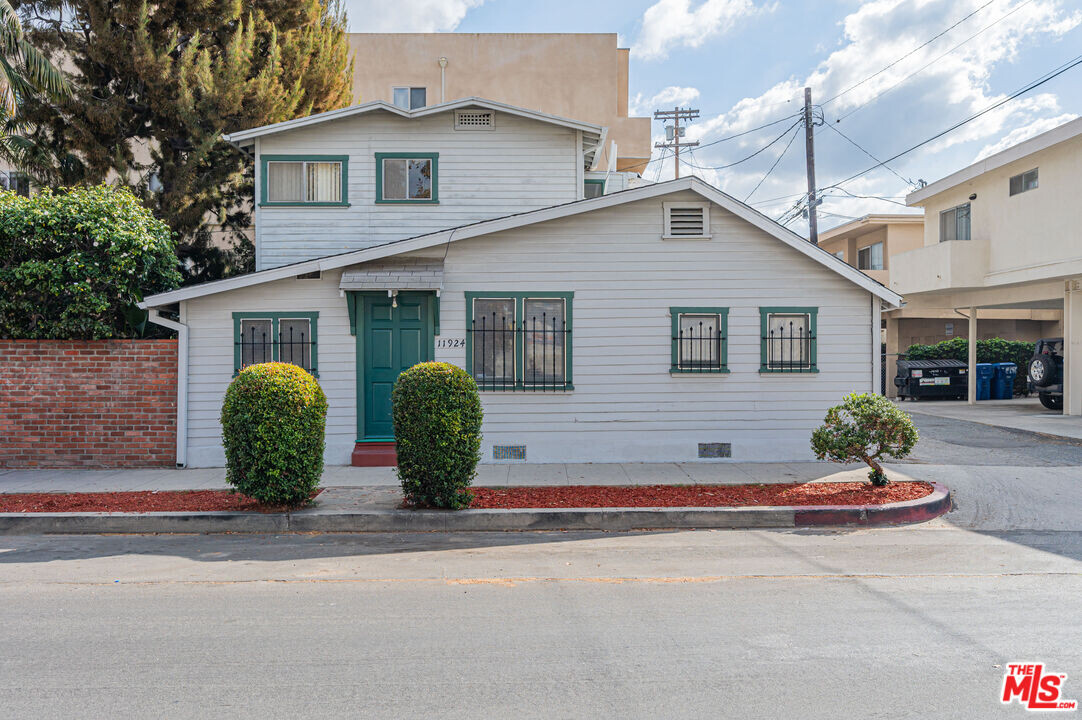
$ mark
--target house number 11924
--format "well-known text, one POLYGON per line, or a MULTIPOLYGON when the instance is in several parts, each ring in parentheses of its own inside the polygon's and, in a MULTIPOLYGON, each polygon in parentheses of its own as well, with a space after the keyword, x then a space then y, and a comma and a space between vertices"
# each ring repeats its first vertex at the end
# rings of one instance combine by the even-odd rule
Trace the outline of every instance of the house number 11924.
POLYGON ((436 348, 444 349, 445 348, 465 348, 465 338, 436 338, 436 348))

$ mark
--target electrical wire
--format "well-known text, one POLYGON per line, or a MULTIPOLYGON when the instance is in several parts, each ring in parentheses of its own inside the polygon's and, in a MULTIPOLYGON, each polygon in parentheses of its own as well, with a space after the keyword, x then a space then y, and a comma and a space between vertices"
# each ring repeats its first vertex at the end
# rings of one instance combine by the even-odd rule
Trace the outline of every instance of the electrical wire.
POLYGON ((719 170, 726 169, 745 162, 757 156, 782 139, 795 127, 803 123, 803 120, 799 120, 788 128, 781 134, 762 147, 745 157, 734 162, 717 166, 706 166, 690 163, 685 163, 690 167, 705 170, 719 170))
POLYGON ((743 199, 745 204, 771 174, 778 165, 789 149, 799 133, 796 125, 791 130, 792 134, 787 144, 767 171, 748 195, 743 199))
POLYGON ((982 10, 995 2, 995 0, 988 0, 988 1, 965 16, 944 30, 896 60, 872 74, 821 103, 821 105, 826 105, 881 74, 922 49, 926 47, 981 11, 982 10))
POLYGON ((1082 63, 1082 54, 1050 71, 1018 90, 978 112, 922 141, 866 169, 837 182, 827 186, 823 189, 835 188, 868 173, 921 147, 957 129, 1028 92, 1048 82, 1082 63))
POLYGON ((901 180, 909 185, 915 185, 912 180, 905 178, 893 169, 888 166, 867 150, 855 141, 838 129, 832 124, 828 123, 825 125, 861 151, 870 158, 880 164, 901 180))
MULTIPOLYGON (((840 191, 850 198, 863 199, 874 199, 892 203, 904 207, 911 207, 903 202, 899 202, 889 196, 865 195, 859 194, 855 194, 843 188, 838 187, 831 188, 829 189, 840 191)), ((823 197, 840 197, 842 196, 828 195, 823 194, 823 197)), ((904 199, 904 196, 893 196, 894 198, 903 197, 904 199)), ((822 190, 825 193, 827 189, 822 190)))
POLYGON ((863 103, 837 118, 836 122, 843 120, 892 91, 913 77, 935 64, 940 60, 974 39, 1029 4, 1034 0, 1026 0, 991 23, 908 75, 863 103))

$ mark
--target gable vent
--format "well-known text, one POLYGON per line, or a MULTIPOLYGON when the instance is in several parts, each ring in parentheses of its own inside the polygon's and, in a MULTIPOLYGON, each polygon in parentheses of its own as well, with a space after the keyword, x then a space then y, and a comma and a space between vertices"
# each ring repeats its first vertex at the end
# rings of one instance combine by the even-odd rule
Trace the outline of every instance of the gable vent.
POLYGON ((665 219, 665 236, 672 238, 686 237, 703 238, 709 237, 708 233, 709 221, 708 205, 704 203, 690 203, 686 204, 670 203, 664 203, 665 219))
POLYGON ((492 129, 494 126, 494 112, 491 110, 460 110, 455 112, 455 130, 473 130, 492 129))

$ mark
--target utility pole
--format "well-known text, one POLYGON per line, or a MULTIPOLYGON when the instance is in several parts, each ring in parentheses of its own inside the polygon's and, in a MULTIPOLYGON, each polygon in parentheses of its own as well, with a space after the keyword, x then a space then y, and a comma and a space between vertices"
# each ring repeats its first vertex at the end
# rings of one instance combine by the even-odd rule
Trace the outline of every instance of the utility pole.
POLYGON ((679 155, 681 147, 694 147, 699 145, 699 141, 691 142, 681 142, 681 138, 685 135, 686 127, 680 127, 681 118, 690 121, 699 117, 699 109, 682 109, 678 106, 672 110, 655 110, 654 115, 654 120, 673 120, 673 125, 666 125, 666 143, 655 143, 655 148, 673 148, 675 155, 675 178, 680 178, 679 161, 679 155))
POLYGON ((808 197, 809 239, 813 244, 818 245, 817 212, 817 205, 815 175, 814 140, 812 108, 810 87, 805 87, 804 121, 806 133, 806 154, 808 197))

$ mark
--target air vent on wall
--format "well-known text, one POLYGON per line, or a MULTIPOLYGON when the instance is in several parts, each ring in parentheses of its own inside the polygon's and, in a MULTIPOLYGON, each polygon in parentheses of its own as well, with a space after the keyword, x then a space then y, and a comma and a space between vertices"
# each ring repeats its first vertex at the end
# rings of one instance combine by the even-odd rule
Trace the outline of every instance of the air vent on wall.
POLYGON ((664 203, 664 210, 665 216, 664 223, 665 237, 674 238, 708 238, 709 212, 707 203, 664 203))
POLYGON ((455 112, 455 130, 488 130, 494 128, 494 112, 490 110, 460 110, 455 112))

